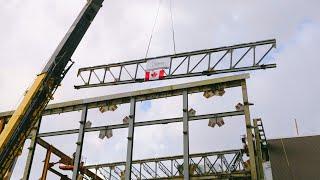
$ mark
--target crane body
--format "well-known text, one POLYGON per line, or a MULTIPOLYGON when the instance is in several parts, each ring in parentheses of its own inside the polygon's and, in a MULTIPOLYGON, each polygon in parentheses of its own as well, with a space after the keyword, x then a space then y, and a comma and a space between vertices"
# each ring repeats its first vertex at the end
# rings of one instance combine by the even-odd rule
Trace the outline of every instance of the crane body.
POLYGON ((0 135, 0 179, 4 179, 3 178, 14 162, 31 130, 34 126, 41 116, 43 111, 48 103, 52 98, 55 91, 57 89, 65 75, 71 67, 73 63, 71 57, 76 49, 88 28, 101 7, 102 7, 103 0, 88 0, 86 4, 58 46, 42 71, 36 78, 34 82, 25 95, 23 99, 6 125, 0 135))

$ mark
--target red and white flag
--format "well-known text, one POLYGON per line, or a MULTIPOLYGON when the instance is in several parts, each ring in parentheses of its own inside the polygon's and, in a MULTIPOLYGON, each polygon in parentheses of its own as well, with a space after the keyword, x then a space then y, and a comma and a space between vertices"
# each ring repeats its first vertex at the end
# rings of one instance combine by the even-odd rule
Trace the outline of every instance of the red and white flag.
POLYGON ((145 76, 145 81, 153 80, 162 79, 164 78, 165 73, 164 69, 160 69, 156 70, 146 71, 145 76))

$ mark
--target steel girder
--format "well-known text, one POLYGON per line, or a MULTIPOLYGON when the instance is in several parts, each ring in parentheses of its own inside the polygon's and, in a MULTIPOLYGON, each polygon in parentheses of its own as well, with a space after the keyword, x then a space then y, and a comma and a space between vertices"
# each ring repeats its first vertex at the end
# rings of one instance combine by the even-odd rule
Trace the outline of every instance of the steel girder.
POLYGON ((271 68, 275 68, 276 64, 271 63, 266 57, 276 46, 276 40, 274 39, 267 40, 216 48, 187 52, 176 54, 142 59, 118 63, 90 67, 80 68, 77 75, 82 80, 80 85, 75 85, 76 89, 102 86, 106 86, 124 84, 142 82, 144 82, 144 75, 146 71, 146 61, 167 58, 170 62, 170 67, 164 71, 166 75, 163 79, 171 79, 189 77, 219 74, 263 69, 271 68))
MULTIPOLYGON (((196 178, 200 179, 230 178, 237 177, 250 178, 250 172, 245 168, 243 151, 239 149, 240 150, 232 150, 216 152, 211 152, 194 154, 190 154, 189 158, 190 164, 189 163, 190 176, 191 180, 196 178)), ((182 179, 184 170, 183 165, 183 155, 178 156, 164 157, 157 158, 138 160, 132 161, 131 179, 182 179)), ((105 164, 93 165, 86 166, 86 169, 90 169, 97 172, 100 177, 109 180, 120 180, 123 176, 126 162, 116 162, 114 163, 109 163, 105 164)))

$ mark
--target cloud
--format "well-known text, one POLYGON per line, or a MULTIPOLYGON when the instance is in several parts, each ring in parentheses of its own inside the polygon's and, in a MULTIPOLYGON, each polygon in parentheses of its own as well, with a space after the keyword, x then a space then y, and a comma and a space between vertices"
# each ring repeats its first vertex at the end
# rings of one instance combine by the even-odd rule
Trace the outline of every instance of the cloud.
MULTIPOLYGON (((318 60, 320 20, 318 11, 319 1, 311 0, 307 2, 299 1, 261 1, 257 2, 213 1, 208 0, 198 1, 189 1, 175 0, 173 12, 177 51, 180 52, 210 48, 272 38, 276 38, 278 49, 272 55, 278 64, 278 69, 256 72, 252 72, 248 82, 249 100, 255 104, 251 109, 252 117, 263 117, 267 136, 271 138, 295 135, 293 119, 298 119, 300 131, 303 135, 319 133, 319 115, 318 96, 319 88, 317 68, 320 64, 318 60)), ((2 2, 0 9, 0 20, 3 25, 0 30, 0 63, 1 111, 14 109, 19 99, 48 59, 66 32, 86 1, 66 1, 60 0, 52 1, 18 1, 2 2)), ((80 67, 120 62, 144 57, 151 31, 158 3, 146 0, 136 1, 123 0, 121 1, 106 1, 72 58, 76 63, 63 81, 52 102, 59 102, 81 98, 123 92, 209 78, 203 77, 109 87, 74 90, 73 85, 77 83, 76 72, 80 67)), ((134 154, 136 158, 140 158, 182 153, 182 140, 181 123, 147 128, 137 128, 134 154)), ((226 119, 226 127, 212 129, 206 126, 206 122, 192 122, 190 128, 192 135, 190 139, 192 152, 198 152, 240 147, 239 137, 244 131, 242 119, 234 117, 226 119)), ((114 131, 114 137, 103 142, 97 139, 97 133, 87 133, 84 154, 88 163, 99 163, 125 159, 127 130, 114 131)), ((150 56, 172 54, 171 25, 168 6, 170 1, 164 0, 161 9, 150 51, 150 56)), ((140 121, 181 115, 181 97, 154 101, 139 106, 136 119, 140 121)), ((199 95, 191 95, 190 105, 200 113, 232 109, 236 102, 241 101, 239 90, 229 90, 223 98, 205 100, 199 95)), ((95 110, 91 111, 88 118, 93 122, 93 126, 103 125, 107 123, 121 123, 123 117, 129 113, 127 105, 123 105, 116 112, 102 114, 95 110)), ((78 128, 79 116, 75 114, 47 117, 42 126, 42 131, 59 130, 60 126, 78 128)), ((69 154, 75 151, 75 136, 48 139, 69 154)), ((45 151, 38 148, 31 178, 35 179, 40 177, 45 151)), ((24 164, 24 158, 20 158, 13 178, 19 180, 24 164)), ((54 175, 50 174, 50 178, 55 179, 54 175)))

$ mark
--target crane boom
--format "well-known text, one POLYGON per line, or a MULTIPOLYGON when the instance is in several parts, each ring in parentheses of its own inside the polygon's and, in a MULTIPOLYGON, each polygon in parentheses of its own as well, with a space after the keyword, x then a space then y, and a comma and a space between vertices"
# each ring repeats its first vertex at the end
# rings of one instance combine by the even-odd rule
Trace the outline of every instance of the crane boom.
POLYGON ((26 94, 18 107, 0 135, 0 179, 2 179, 14 161, 32 128, 39 119, 44 109, 52 97, 53 94, 72 65, 71 57, 97 13, 102 6, 103 0, 88 0, 86 4, 56 49, 41 73, 38 75, 33 84, 26 94))

